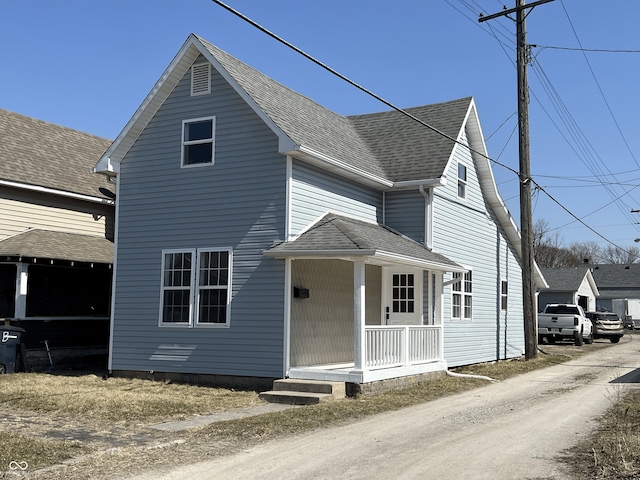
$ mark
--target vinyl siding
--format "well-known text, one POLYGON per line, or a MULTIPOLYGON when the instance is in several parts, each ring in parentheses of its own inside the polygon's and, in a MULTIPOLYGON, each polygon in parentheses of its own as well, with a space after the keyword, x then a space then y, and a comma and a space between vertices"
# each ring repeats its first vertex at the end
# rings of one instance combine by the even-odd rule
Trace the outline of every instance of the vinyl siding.
MULTIPOLYGON (((473 296, 471 321, 451 321, 451 286, 446 287, 444 295, 445 349, 445 358, 449 366, 456 366, 519 356, 524 348, 523 329, 521 268, 518 260, 501 227, 484 200, 470 151, 466 147, 457 146, 446 174, 450 180, 446 186, 434 189, 434 250, 471 269, 473 296), (457 195, 457 160, 467 165, 467 178, 466 199, 459 199, 457 195), (501 311, 500 298, 501 280, 508 281, 508 307, 506 311, 501 311)), ((445 275, 446 282, 451 275, 445 275)))
POLYGON ((281 377, 283 373, 284 261, 263 257, 262 251, 284 236, 286 158, 277 153, 278 139, 216 71, 212 71, 212 94, 190 97, 190 72, 189 70, 139 137, 121 163, 119 199, 118 255, 116 275, 112 362, 113 370, 141 370, 243 376, 281 377), (159 327, 162 249, 221 248, 233 248, 233 268, 230 328, 159 327), (216 116, 215 141, 215 164, 180 169, 182 120, 216 116))
POLYGON ((2 189, 0 193, 0 240, 12 236, 30 229, 40 229, 105 237, 105 217, 113 215, 113 207, 67 198, 35 192, 28 192, 15 189, 2 189), (103 216, 96 221, 93 217, 93 213, 103 216))
POLYGON ((376 191, 321 170, 300 161, 294 160, 293 164, 291 184, 291 233, 295 235, 299 233, 328 211, 356 217, 373 222, 382 222, 382 194, 376 191))
POLYGON ((424 243, 425 239, 425 197, 416 189, 412 190, 393 192, 387 192, 385 196, 385 224, 420 243, 424 243))

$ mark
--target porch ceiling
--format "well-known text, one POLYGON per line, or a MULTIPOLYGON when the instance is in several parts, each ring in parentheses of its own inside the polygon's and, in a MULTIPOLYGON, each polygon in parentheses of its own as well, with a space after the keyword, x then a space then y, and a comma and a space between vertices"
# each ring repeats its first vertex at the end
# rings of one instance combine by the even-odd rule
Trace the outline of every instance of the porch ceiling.
POLYGON ((467 270, 443 255, 429 250, 422 245, 394 231, 383 225, 372 223, 334 214, 327 214, 293 241, 281 243, 265 251, 265 255, 278 258, 338 258, 352 261, 357 258, 380 265, 403 264, 431 270, 462 272, 467 270))

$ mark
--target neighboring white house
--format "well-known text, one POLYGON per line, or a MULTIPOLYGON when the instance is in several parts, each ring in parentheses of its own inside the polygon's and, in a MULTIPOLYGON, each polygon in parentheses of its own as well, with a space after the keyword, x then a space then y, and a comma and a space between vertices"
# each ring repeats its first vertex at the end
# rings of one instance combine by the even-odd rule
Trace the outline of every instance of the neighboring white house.
POLYGON ((576 304, 582 306, 585 312, 590 311, 595 311, 597 302, 600 292, 589 267, 580 267, 541 269, 542 273, 549 286, 549 287, 539 291, 538 302, 539 309, 541 312, 548 303, 557 303, 576 304))

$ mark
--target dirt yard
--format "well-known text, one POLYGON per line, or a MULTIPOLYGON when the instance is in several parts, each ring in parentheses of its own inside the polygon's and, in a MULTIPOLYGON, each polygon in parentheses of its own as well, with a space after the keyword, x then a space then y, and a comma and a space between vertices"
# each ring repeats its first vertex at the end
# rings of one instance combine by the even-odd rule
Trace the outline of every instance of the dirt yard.
MULTIPOLYGON (((96 452, 59 466, 31 473, 25 478, 58 480, 131 478, 144 479, 210 478, 210 471, 216 471, 216 478, 249 478, 280 479, 286 470, 288 478, 340 478, 347 474, 351 478, 452 478, 472 478, 569 479, 557 458, 593 428, 595 416, 607 410, 615 396, 629 384, 611 382, 640 366, 640 360, 635 359, 640 348, 640 337, 629 335, 611 349, 608 341, 598 339, 593 345, 578 347, 569 344, 543 345, 541 349, 556 354, 569 354, 586 347, 590 353, 580 359, 440 400, 373 417, 347 425, 260 444, 245 442, 242 438, 224 442, 198 435, 197 431, 166 432, 154 429, 147 424, 93 421, 61 415, 54 416, 3 410, 3 427, 12 432, 80 443, 96 452)), ((17 478, 10 471, 5 478, 17 478)))

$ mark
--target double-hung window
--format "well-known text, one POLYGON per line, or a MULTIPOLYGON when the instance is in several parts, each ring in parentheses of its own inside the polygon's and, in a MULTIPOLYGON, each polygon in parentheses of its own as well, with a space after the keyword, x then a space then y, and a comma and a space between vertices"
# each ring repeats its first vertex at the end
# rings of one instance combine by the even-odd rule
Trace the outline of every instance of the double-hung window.
POLYGON ((458 197, 464 199, 466 198, 467 182, 467 168, 463 163, 458 163, 458 197))
POLYGON ((181 165, 185 167, 203 165, 211 165, 214 163, 215 139, 215 117, 208 117, 182 121, 182 144, 181 165))
POLYGON ((457 280, 452 285, 452 320, 461 320, 468 321, 472 320, 472 271, 467 271, 464 275, 460 273, 454 273, 453 278, 457 280))
POLYGON ((162 269, 163 274, 160 319, 160 326, 213 326, 224 327, 229 325, 232 253, 231 249, 191 249, 187 250, 163 250, 162 269))
POLYGON ((506 311, 508 306, 508 281, 504 280, 502 281, 501 282, 501 310, 506 311))

